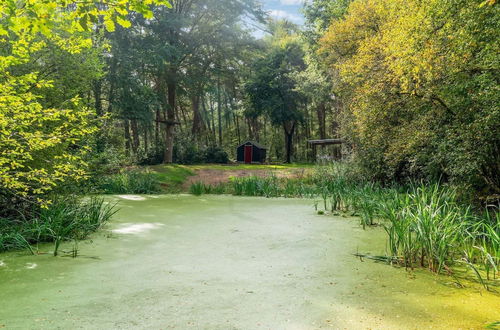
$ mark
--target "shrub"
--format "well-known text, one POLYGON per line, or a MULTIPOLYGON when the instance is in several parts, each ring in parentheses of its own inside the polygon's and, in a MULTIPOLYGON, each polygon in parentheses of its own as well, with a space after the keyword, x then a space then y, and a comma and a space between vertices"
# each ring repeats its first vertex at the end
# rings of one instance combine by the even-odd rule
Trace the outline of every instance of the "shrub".
POLYGON ((146 152, 143 150, 139 151, 141 152, 137 155, 137 163, 140 165, 155 165, 160 164, 163 162, 164 156, 164 152, 165 151, 160 148, 156 147, 150 149, 146 152))
POLYGON ((173 155, 175 163, 184 164, 189 164, 204 163, 204 156, 202 152, 192 143, 185 143, 183 144, 178 144, 174 145, 174 155, 173 155))
POLYGON ((228 163, 229 159, 228 154, 221 148, 217 146, 208 146, 204 151, 204 162, 209 163, 228 163))
POLYGON ((199 148, 195 143, 187 141, 183 143, 179 143, 174 146, 174 162, 181 164, 213 163, 227 163, 229 160, 228 154, 219 146, 211 146, 199 148))

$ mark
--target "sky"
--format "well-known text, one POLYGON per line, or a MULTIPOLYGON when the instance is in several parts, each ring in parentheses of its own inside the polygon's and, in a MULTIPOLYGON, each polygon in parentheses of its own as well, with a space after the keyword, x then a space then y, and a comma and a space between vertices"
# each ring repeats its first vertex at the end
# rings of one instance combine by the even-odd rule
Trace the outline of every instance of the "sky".
POLYGON ((301 25, 304 23, 304 18, 300 10, 303 4, 304 0, 261 0, 264 9, 268 12, 271 17, 279 19, 286 19, 294 23, 301 25))
MULTIPOLYGON (((273 18, 278 19, 286 19, 296 24, 301 25, 304 23, 304 18, 301 11, 304 1, 309 1, 307 0, 259 0, 262 4, 262 8, 273 18)), ((259 39, 261 38, 266 34, 262 28, 256 28, 253 33, 254 37, 259 39)), ((252 26, 255 28, 258 26, 252 26)))

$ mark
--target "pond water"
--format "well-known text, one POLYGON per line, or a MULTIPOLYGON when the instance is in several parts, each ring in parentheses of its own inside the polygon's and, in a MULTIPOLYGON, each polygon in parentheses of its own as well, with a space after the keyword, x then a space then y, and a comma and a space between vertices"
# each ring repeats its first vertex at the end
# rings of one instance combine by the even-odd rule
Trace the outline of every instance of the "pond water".
MULTIPOLYGON (((299 329, 350 328, 363 329, 480 328, 489 323, 500 320, 500 297, 475 287, 457 289, 452 278, 434 275, 425 271, 407 272, 401 269, 367 260, 361 261, 352 255, 357 252, 385 254, 385 237, 382 228, 361 229, 355 219, 316 215, 310 200, 250 198, 246 197, 169 195, 157 196, 125 196, 109 198, 118 201, 120 210, 106 228, 95 234, 92 239, 78 244, 78 257, 53 257, 49 254, 33 256, 20 252, 0 254, 0 326, 9 329, 104 329, 127 328, 162 329, 299 329)), ((51 252, 52 245, 40 246, 41 251, 51 252)), ((66 243, 61 250, 71 250, 72 244, 66 243)))

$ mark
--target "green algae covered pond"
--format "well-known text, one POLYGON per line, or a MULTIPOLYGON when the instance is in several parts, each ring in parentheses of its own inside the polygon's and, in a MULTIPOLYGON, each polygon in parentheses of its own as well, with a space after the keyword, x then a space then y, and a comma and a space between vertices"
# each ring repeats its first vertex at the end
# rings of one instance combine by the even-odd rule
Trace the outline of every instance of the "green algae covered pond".
MULTIPOLYGON (((487 324, 500 320, 500 296, 474 287, 456 289, 453 278, 433 275, 425 271, 409 272, 370 260, 361 261, 352 255, 357 252, 385 254, 385 236, 381 227, 362 230, 354 219, 316 215, 310 200, 249 198, 222 196, 161 195, 157 196, 116 196, 120 210, 105 229, 95 234, 91 240, 79 242, 79 257, 53 257, 48 254, 33 256, 17 252, 0 255, 0 328, 15 329, 171 329, 306 329, 339 328, 361 329, 482 328, 487 324)), ((42 246, 40 250, 50 252, 52 246, 42 246)), ((62 250, 71 249, 69 242, 62 250)))

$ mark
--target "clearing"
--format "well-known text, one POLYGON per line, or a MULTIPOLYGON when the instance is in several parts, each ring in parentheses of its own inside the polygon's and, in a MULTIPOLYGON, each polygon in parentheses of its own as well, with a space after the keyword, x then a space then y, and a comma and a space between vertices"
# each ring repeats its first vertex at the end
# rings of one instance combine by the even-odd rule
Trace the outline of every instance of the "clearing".
POLYGON ((162 184, 166 192, 174 192, 187 191, 192 183, 201 182, 208 184, 215 185, 229 181, 231 177, 264 176, 274 175, 278 177, 299 177, 304 175, 310 171, 316 165, 310 164, 281 164, 277 165, 257 164, 210 164, 188 165, 168 165, 162 164, 147 167, 154 173, 162 184))

